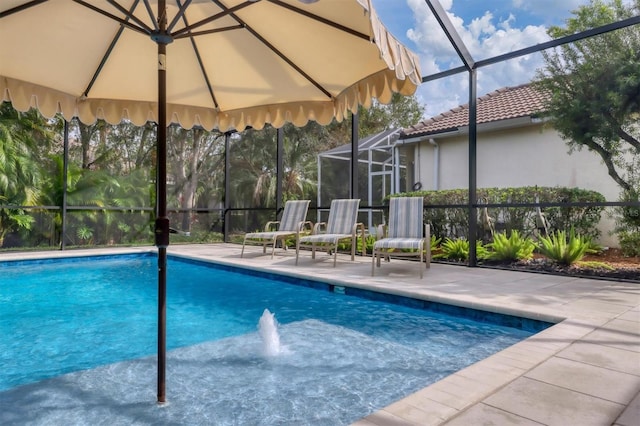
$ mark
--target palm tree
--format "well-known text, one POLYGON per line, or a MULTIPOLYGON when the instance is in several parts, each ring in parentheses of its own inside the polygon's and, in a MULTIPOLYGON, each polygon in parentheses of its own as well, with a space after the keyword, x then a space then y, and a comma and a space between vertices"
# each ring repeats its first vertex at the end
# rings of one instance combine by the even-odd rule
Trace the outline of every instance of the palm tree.
POLYGON ((17 206, 9 208, 0 208, 0 247, 7 233, 21 229, 29 230, 34 220, 24 207, 37 205, 42 194, 41 187, 43 181, 42 160, 54 138, 52 128, 47 121, 34 110, 24 113, 16 111, 9 102, 4 102, 0 107, 0 205, 17 206))

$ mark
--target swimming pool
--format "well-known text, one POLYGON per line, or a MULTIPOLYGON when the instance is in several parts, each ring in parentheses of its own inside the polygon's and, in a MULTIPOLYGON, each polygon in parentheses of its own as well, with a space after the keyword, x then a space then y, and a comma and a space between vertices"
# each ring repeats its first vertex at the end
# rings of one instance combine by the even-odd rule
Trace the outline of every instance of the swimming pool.
MULTIPOLYGON (((417 308, 427 303, 353 289, 338 290, 327 284, 255 273, 170 257, 167 299, 167 333, 168 357, 168 409, 152 413, 171 423, 185 414, 192 424, 206 424, 215 412, 215 424, 309 424, 347 424, 526 337, 550 324, 475 312, 441 305, 429 307, 495 322, 482 322, 417 308), (276 357, 264 357, 256 326, 265 308, 276 314, 284 353, 276 357), (179 401, 206 394, 200 410, 181 408, 179 401), (526 329, 498 325, 496 321, 516 325, 526 329)), ((37 381, 49 378, 55 389, 62 379, 81 376, 88 383, 109 378, 114 388, 152 402, 156 333, 156 256, 130 255, 57 261, 0 262, 0 334, 11 337, 0 342, 0 361, 5 367, 0 374, 0 404, 19 403, 37 381)), ((137 407, 136 416, 150 408, 137 407)))

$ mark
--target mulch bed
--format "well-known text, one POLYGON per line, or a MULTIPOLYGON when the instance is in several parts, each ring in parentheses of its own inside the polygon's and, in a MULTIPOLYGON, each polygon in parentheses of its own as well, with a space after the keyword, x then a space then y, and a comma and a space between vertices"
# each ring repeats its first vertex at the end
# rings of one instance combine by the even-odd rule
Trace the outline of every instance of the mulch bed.
MULTIPOLYGON (((558 264, 551 260, 536 253, 533 259, 522 261, 512 262, 483 260, 478 262, 479 267, 485 267, 536 273, 544 273, 577 277, 608 279, 618 281, 632 282, 640 284, 640 256, 630 257, 624 256, 620 249, 612 248, 597 254, 590 254, 584 257, 582 261, 570 266, 558 264), (599 266, 603 264, 609 267, 599 266)), ((467 265, 467 262, 459 262, 440 259, 434 259, 434 262, 448 264, 467 265)))
POLYGON ((617 265, 612 269, 607 268, 581 264, 566 266, 568 265, 561 265, 547 259, 539 258, 526 261, 512 262, 498 262, 484 261, 479 265, 511 270, 530 272, 545 273, 578 277, 601 278, 634 282, 640 283, 640 264, 631 264, 623 266, 617 265))

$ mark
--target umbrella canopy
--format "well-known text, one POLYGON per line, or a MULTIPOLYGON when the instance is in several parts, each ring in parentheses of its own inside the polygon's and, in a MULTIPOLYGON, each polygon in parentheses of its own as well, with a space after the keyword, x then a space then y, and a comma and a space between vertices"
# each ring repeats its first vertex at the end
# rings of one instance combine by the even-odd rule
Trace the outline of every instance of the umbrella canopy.
POLYGON ((140 125, 152 120, 158 124, 157 162, 157 199, 155 232, 158 260, 158 402, 165 403, 166 321, 166 268, 170 229, 166 203, 166 126, 172 122, 187 128, 195 126, 223 131, 251 126, 260 130, 267 122, 278 128, 288 121, 300 126, 311 120, 327 125, 334 117, 339 120, 376 98, 385 104, 393 93, 412 94, 421 82, 417 58, 385 30, 368 0, 1 0, 0 10, 0 92, 4 101, 11 101, 16 109, 24 111, 36 106, 46 118, 61 113, 67 121, 76 116, 87 125, 101 118, 115 125, 125 119, 140 125))
POLYGON ((158 88, 154 72, 158 68, 157 41, 168 45, 164 64, 167 71, 167 120, 188 128, 195 126, 223 131, 251 126, 260 130, 266 122, 280 128, 287 121, 302 126, 310 119, 326 125, 335 117, 340 120, 360 104, 367 106, 373 97, 388 103, 393 92, 412 94, 421 81, 417 58, 386 31, 368 0, 322 0, 308 4, 310 0, 166 0, 167 31, 160 31, 157 16, 157 0, 50 0, 3 0, 0 5, 0 91, 4 100, 10 100, 18 111, 36 107, 48 118, 59 112, 67 119, 74 117, 91 124, 99 117, 115 125, 125 118, 138 125, 151 121, 158 122, 158 88))

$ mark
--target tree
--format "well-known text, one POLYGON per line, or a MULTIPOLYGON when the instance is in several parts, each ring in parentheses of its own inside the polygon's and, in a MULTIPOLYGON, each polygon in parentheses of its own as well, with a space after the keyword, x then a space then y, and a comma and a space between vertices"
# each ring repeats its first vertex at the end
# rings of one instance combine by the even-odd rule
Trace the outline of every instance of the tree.
POLYGON ((43 161, 42 153, 47 153, 51 143, 54 139, 52 129, 44 118, 33 109, 23 114, 14 109, 9 102, 5 102, 0 105, 0 204, 12 205, 18 208, 0 209, 0 246, 2 246, 4 238, 8 232, 20 229, 30 229, 34 219, 25 209, 19 208, 21 206, 33 206, 37 205, 42 193, 43 171, 41 166, 43 161))
MULTIPOLYGON (((419 104, 415 96, 404 96, 398 93, 394 93, 389 104, 383 104, 374 99, 370 108, 359 107, 358 114, 359 134, 361 138, 373 135, 392 128, 403 128, 408 127, 422 120, 424 115, 425 107, 419 104)), ((329 145, 326 149, 330 149, 343 144, 350 140, 351 130, 351 120, 346 119, 339 123, 335 121, 325 128, 329 138, 329 145)))
POLYGON ((406 128, 422 120, 425 111, 425 107, 419 104, 415 96, 404 96, 398 93, 394 93, 389 104, 382 104, 375 99, 370 109, 360 107, 359 111, 360 121, 360 136, 369 136, 391 128, 406 128))
POLYGON ((209 132, 199 128, 183 129, 178 126, 170 126, 168 130, 168 153, 170 160, 170 169, 169 174, 174 183, 174 192, 172 196, 182 210, 182 215, 181 231, 191 231, 191 214, 190 209, 196 207, 198 195, 202 179, 209 174, 216 174, 210 169, 221 167, 222 163, 215 154, 222 148, 224 140, 224 135, 216 131, 209 132))
MULTIPOLYGON (((81 165, 82 169, 95 169, 96 163, 100 163, 100 158, 95 155, 95 148, 92 146, 97 144, 93 140, 97 138, 104 143, 108 130, 108 124, 102 120, 98 120, 96 123, 88 125, 83 123, 79 119, 75 119, 70 122, 70 125, 75 126, 80 144, 79 148, 81 153, 81 165)), ((108 161, 104 161, 103 162, 108 163, 108 161)))
MULTIPOLYGON (((300 128, 287 124, 284 128, 284 154, 283 195, 285 199, 306 198, 315 199, 317 172, 317 156, 322 152, 348 142, 351 138, 351 120, 347 119, 339 123, 334 121, 329 126, 322 126, 312 121, 300 128)), ((234 186, 234 200, 237 206, 250 200, 252 206, 270 206, 275 204, 276 172, 276 130, 268 126, 259 132, 251 129, 242 132, 232 147, 232 168, 230 177, 234 186)), ((407 97, 396 93, 389 104, 383 104, 374 100, 370 108, 359 107, 359 137, 366 137, 388 129, 406 127, 419 121, 424 114, 424 107, 419 104, 415 97, 407 97)))
MULTIPOLYGON (((127 121, 123 121, 117 125, 110 126, 107 140, 107 146, 102 149, 117 153, 117 161, 102 162, 98 168, 109 168, 113 174, 125 175, 135 170, 139 170, 144 168, 148 169, 153 167, 157 137, 156 132, 156 124, 148 122, 141 126, 137 126, 127 121)), ((98 157, 105 158, 109 157, 100 153, 98 157)))
MULTIPOLYGON (((571 150, 579 150, 585 147, 601 156, 611 178, 626 192, 638 192, 639 181, 634 178, 634 169, 638 166, 640 155, 640 26, 636 25, 562 46, 551 51, 543 52, 545 67, 537 73, 535 85, 550 94, 546 107, 553 126, 567 142, 571 150)), ((620 0, 611 0, 608 4, 601 0, 591 0, 590 4, 582 6, 573 12, 574 16, 566 21, 565 27, 549 27, 548 34, 554 38, 559 38, 640 14, 640 0, 625 4, 620 0)))
POLYGON ((233 207, 262 206, 268 207, 275 204, 275 195, 276 189, 273 184, 277 169, 276 155, 277 151, 277 142, 276 129, 270 126, 266 126, 261 130, 248 129, 238 134, 232 141, 230 152, 230 169, 228 179, 231 179, 232 193, 228 194, 233 207))

